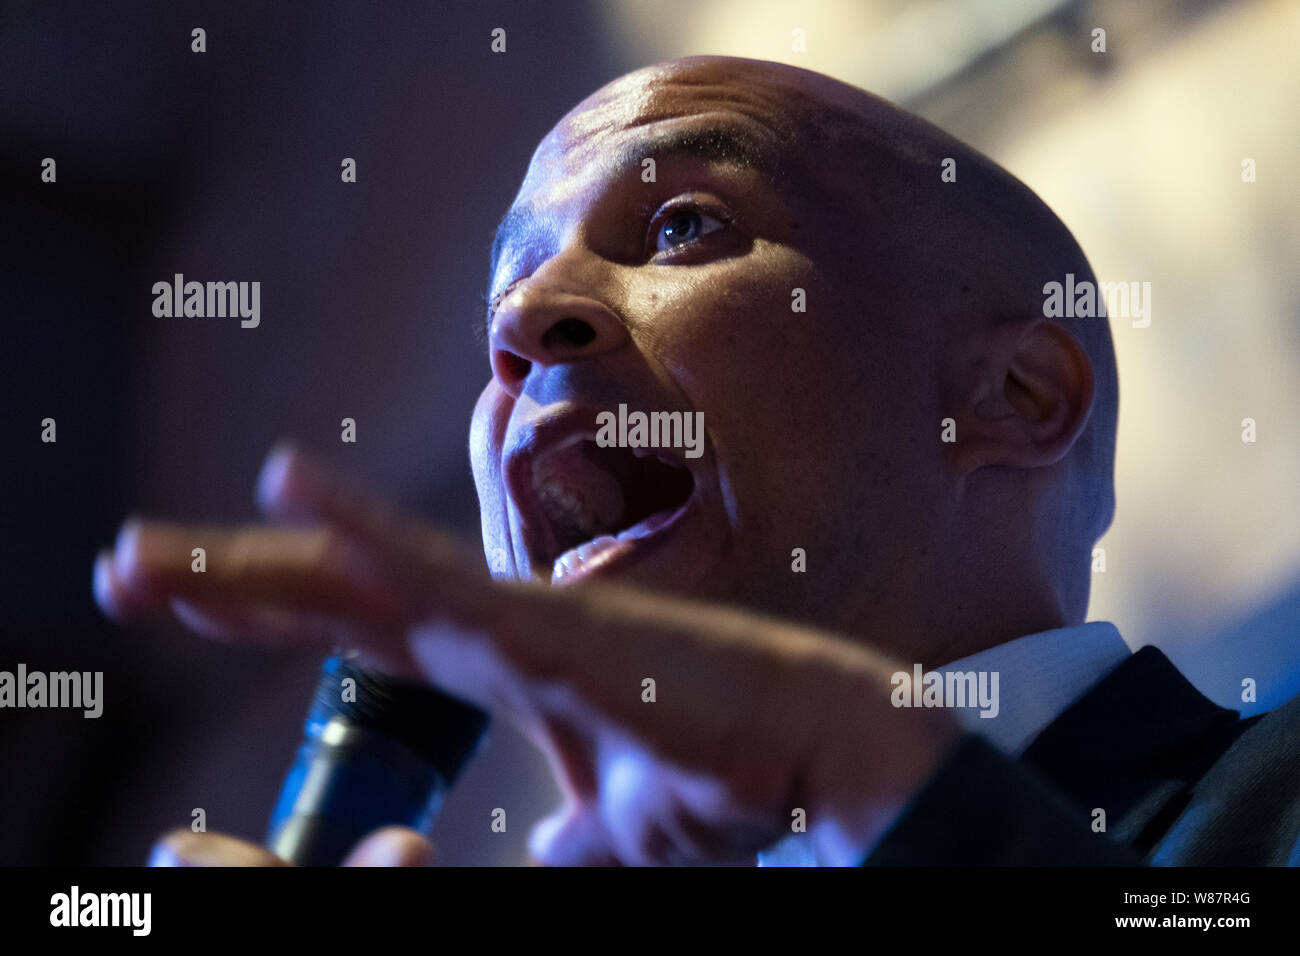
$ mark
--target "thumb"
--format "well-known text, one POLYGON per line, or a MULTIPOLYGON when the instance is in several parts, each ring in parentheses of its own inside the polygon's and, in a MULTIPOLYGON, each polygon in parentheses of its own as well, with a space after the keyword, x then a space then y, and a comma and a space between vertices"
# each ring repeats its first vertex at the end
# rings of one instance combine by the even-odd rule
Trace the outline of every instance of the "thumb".
POLYGON ((346 867, 417 867, 432 866, 435 854, 433 843, 412 829, 392 825, 376 831, 356 844, 345 859, 342 865, 346 867))

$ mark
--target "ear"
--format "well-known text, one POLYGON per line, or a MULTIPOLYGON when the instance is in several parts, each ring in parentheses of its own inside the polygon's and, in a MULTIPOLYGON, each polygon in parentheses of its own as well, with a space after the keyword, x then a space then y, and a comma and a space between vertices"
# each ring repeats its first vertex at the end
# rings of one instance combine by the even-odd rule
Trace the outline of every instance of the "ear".
POLYGON ((1062 327, 1043 318, 1031 317, 1000 321, 964 343, 954 380, 962 384, 948 393, 954 398, 950 413, 956 423, 956 441, 951 446, 951 460, 960 476, 991 465, 1023 469, 1050 466, 1068 453, 1087 423, 1094 399, 1094 377, 1091 363, 1081 344, 1062 327))

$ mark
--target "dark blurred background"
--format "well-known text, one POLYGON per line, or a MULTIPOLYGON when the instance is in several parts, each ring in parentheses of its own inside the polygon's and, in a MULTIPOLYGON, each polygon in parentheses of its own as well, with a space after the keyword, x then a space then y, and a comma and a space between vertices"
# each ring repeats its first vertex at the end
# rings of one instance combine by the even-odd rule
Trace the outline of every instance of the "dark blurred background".
MULTIPOLYGON (((0 710, 0 865, 143 863, 153 837, 204 808, 208 828, 258 838, 293 751, 319 661, 214 645, 181 633, 114 628, 91 603, 91 560, 130 512, 229 523, 253 518, 252 485, 264 454, 279 438, 293 437, 403 504, 459 532, 477 554, 478 517, 466 452, 468 414, 489 370, 472 328, 481 318, 488 243, 539 138, 577 100, 623 71, 668 57, 708 51, 787 61, 870 88, 931 118, 1021 175, 1075 230, 1102 279, 1153 281, 1152 327, 1115 326, 1121 373, 1119 513, 1089 616, 1115 620, 1131 646, 1158 643, 1213 700, 1254 713, 1300 691, 1300 525, 1295 518, 1300 457, 1300 321, 1298 155, 1300 5, 1289 2, 779 2, 775 0, 568 2, 63 3, 13 0, 0 6, 0 299, 4 445, 0 492, 0 669, 103 670, 105 705, 99 720, 64 710, 0 710), (261 281, 261 327, 245 331, 236 319, 155 319, 151 286, 180 272, 189 279, 261 281), (1239 703, 1241 676, 1258 679, 1258 704, 1239 703), (1259 442, 1241 443, 1240 419, 1258 420, 1259 442), (1257 159, 1259 182, 1240 182, 1241 158, 1257 159), (357 443, 340 443, 341 418, 357 420, 357 443), (1107 28, 1107 53, 1089 50, 1094 26, 1107 28), (357 183, 340 182, 342 158, 356 158, 357 183), (57 443, 39 441, 45 417, 57 420, 57 443), (490 51, 493 28, 507 29, 506 53, 490 51), (41 182, 43 158, 57 160, 57 182, 41 182), (206 53, 190 52, 193 28, 206 30, 206 53)), ((557 799, 538 754, 502 726, 452 795, 435 834, 445 863, 519 863, 529 825, 557 799), (491 808, 507 808, 507 834, 489 833, 491 808)))

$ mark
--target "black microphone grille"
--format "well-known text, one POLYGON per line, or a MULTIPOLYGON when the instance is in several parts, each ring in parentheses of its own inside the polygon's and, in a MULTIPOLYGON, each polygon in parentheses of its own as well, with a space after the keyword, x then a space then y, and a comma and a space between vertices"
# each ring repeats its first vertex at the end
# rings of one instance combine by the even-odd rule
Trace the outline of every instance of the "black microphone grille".
POLYGON ((326 722, 337 715, 355 726, 372 730, 397 740, 438 767, 449 783, 478 748, 489 721, 488 715, 480 709, 428 685, 394 678, 357 667, 345 658, 336 656, 326 661, 312 702, 309 721, 326 722))

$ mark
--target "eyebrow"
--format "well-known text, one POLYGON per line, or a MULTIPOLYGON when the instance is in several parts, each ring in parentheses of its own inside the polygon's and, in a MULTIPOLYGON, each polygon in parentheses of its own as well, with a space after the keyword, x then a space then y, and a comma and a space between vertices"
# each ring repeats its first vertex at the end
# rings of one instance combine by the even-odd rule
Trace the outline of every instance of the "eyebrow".
MULTIPOLYGON (((738 166, 744 169, 764 171, 774 182, 778 177, 778 166, 771 151, 764 148, 749 135, 733 128, 719 126, 675 130, 637 140, 620 149, 612 164, 617 168, 639 168, 645 159, 652 158, 658 161, 680 157, 690 158, 706 162, 738 166)), ((533 206, 513 206, 501 220, 494 234, 490 255, 489 282, 495 274, 501 256, 507 244, 519 233, 536 230, 541 218, 533 206)))
POLYGON ((616 160, 620 166, 638 165, 646 158, 664 159, 683 156, 707 162, 731 164, 747 169, 765 169, 773 172, 769 151, 760 146, 751 136, 733 128, 721 126, 675 130, 638 140, 621 149, 616 160))

